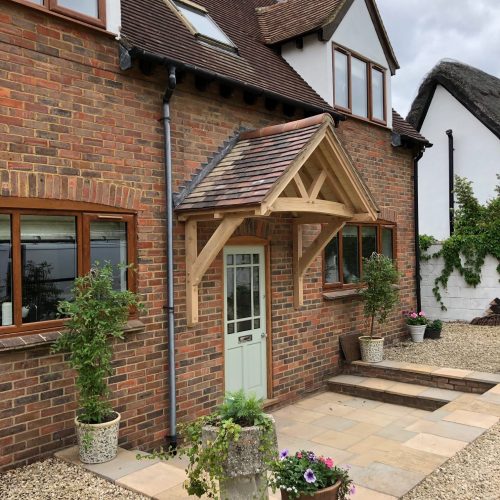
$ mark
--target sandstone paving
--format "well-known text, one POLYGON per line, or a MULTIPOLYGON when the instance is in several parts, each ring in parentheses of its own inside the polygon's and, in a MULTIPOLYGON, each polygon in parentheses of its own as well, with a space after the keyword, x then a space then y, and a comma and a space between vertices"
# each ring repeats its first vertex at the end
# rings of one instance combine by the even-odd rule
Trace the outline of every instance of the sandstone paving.
POLYGON ((423 433, 419 433, 418 435, 410 439, 402 445, 419 450, 438 454, 446 457, 450 457, 467 445, 467 443, 463 441, 441 437, 435 435, 423 433))
POLYGON ((443 417, 443 420, 478 427, 485 429, 489 428, 498 422, 499 418, 497 417, 474 412, 465 410, 457 410, 450 413, 443 417))

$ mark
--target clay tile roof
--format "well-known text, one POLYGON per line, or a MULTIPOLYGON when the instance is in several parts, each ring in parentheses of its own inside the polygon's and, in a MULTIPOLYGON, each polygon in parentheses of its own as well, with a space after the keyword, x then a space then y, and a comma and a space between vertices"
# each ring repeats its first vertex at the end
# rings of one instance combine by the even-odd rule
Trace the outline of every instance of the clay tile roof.
POLYGON ((242 133, 234 146, 221 161, 215 164, 205 177, 187 188, 189 193, 176 208, 177 211, 210 209, 254 205, 261 203, 271 188, 315 135, 329 120, 328 115, 321 114, 308 118, 288 123, 242 133))
POLYGON ((421 143, 427 146, 431 146, 430 145, 429 141, 422 135, 407 121, 393 109, 392 112, 393 128, 393 132, 400 135, 405 138, 410 140, 414 142, 421 143))
POLYGON ((407 118, 410 123, 420 130, 436 87, 439 83, 460 102, 480 121, 500 139, 500 79, 471 66, 455 61, 445 60, 438 63, 425 78, 420 87, 407 118))
POLYGON ((262 92, 312 108, 317 112, 333 112, 333 108, 317 94, 281 56, 261 41, 255 8, 268 4, 271 0, 249 0, 237 2, 233 0, 195 0, 202 6, 237 47, 237 54, 202 42, 195 37, 167 4, 165 0, 121 0, 122 24, 121 29, 122 41, 133 53, 150 55, 189 70, 203 72, 253 91, 262 92))
POLYGON ((345 2, 345 0, 326 0, 320 1, 294 0, 284 0, 269 6, 262 7, 257 9, 257 16, 263 40, 267 43, 271 44, 279 42, 316 30, 329 22, 333 18, 340 8, 345 2))

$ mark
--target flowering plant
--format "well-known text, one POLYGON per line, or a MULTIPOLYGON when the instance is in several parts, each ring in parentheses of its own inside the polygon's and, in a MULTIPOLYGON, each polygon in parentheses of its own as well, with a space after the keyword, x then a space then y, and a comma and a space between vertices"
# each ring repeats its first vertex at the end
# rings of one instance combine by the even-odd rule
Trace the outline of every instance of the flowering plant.
POLYGON ((415 312, 410 312, 406 313, 406 324, 411 325, 427 325, 428 322, 424 312, 420 311, 419 313, 415 312))
POLYGON ((347 470, 334 465, 333 458, 317 456, 311 451, 300 450, 291 456, 286 449, 280 452, 278 459, 270 463, 270 469, 271 473, 269 482, 274 493, 278 488, 286 492, 289 499, 296 499, 303 495, 312 495, 317 491, 332 486, 340 480, 340 487, 338 493, 338 500, 346 500, 356 491, 347 470))

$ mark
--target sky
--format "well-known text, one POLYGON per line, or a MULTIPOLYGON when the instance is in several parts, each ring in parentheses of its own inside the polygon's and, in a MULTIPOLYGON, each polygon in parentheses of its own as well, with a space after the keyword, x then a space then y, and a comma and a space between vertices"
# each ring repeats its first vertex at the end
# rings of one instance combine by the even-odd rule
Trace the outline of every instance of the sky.
POLYGON ((406 116, 420 84, 424 77, 440 59, 452 59, 471 65, 500 78, 500 0, 376 0, 384 23, 401 68, 396 72, 396 76, 392 78, 392 88, 393 106, 401 115, 406 116))

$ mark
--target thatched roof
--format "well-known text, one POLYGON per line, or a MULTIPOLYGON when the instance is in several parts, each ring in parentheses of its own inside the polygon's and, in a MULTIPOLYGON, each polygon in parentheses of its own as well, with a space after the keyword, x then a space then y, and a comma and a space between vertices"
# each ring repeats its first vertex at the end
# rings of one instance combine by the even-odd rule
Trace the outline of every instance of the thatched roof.
POLYGON ((455 61, 443 60, 437 64, 425 78, 419 89, 418 94, 413 103, 407 119, 416 129, 420 130, 433 97, 436 86, 440 84, 449 92, 480 121, 500 139, 500 79, 471 66, 455 61))

